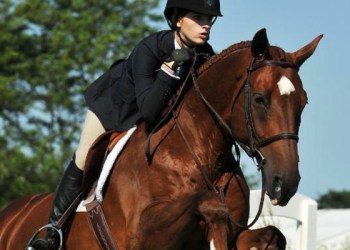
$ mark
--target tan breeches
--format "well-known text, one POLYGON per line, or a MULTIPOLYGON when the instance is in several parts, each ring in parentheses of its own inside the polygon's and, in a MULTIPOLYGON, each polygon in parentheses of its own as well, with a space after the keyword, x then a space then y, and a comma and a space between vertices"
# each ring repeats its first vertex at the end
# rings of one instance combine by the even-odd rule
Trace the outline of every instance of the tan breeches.
POLYGON ((88 151, 96 139, 106 131, 97 117, 92 111, 88 110, 86 116, 84 124, 82 130, 80 138, 79 146, 78 147, 75 154, 75 162, 79 169, 84 170, 85 162, 87 155, 88 151))

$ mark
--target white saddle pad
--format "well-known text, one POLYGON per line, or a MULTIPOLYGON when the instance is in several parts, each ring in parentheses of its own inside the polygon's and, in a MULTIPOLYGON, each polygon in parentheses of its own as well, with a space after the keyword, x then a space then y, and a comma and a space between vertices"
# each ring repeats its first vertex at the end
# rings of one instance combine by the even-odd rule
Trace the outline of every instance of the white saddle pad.
POLYGON ((129 129, 125 135, 119 140, 112 150, 108 155, 104 163, 99 179, 98 179, 96 188, 95 193, 91 199, 87 198, 87 199, 82 201, 77 208, 76 212, 86 212, 86 208, 85 205, 90 202, 96 197, 96 200, 100 203, 102 203, 103 199, 102 191, 108 177, 112 169, 113 165, 124 147, 133 133, 136 129, 136 127, 132 127, 134 128, 129 129))

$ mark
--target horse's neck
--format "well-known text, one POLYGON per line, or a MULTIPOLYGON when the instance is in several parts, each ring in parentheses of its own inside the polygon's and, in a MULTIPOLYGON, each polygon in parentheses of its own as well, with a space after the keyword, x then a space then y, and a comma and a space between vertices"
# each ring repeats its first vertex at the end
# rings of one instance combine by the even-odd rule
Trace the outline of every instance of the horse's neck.
MULTIPOLYGON (((188 139, 197 155, 205 162, 212 162, 217 160, 220 155, 230 153, 232 144, 232 138, 228 138, 223 127, 219 127, 217 119, 210 112, 201 99, 199 94, 192 88, 189 92, 180 113, 181 122, 188 133, 188 139)), ((233 99, 238 96, 243 83, 244 79, 249 63, 245 52, 234 54, 229 60, 219 61, 206 72, 205 72, 197 79, 197 83, 202 94, 224 120, 229 124, 233 112, 235 116, 244 117, 244 114, 240 111, 232 110, 233 99)))
POLYGON ((208 112, 200 102, 196 105, 197 111, 193 112, 189 110, 182 110, 179 116, 177 124, 181 133, 182 138, 188 148, 189 147, 189 152, 193 152, 196 156, 201 161, 202 165, 211 165, 222 154, 228 150, 229 145, 227 141, 224 137, 222 131, 216 126, 215 122, 208 112))

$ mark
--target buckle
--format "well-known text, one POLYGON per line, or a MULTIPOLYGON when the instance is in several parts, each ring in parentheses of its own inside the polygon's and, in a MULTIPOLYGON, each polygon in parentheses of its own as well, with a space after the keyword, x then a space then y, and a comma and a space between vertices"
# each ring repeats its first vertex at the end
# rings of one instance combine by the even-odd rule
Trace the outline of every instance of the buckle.
POLYGON ((262 168, 263 168, 263 166, 266 162, 265 158, 264 157, 260 151, 256 149, 255 149, 253 153, 253 158, 252 156, 253 161, 257 167, 259 172, 262 168))

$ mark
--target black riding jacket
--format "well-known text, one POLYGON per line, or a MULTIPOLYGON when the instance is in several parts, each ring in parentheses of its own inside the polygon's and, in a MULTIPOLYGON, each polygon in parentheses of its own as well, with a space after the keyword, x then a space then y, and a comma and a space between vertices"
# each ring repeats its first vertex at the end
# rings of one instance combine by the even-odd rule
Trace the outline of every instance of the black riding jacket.
MULTIPOLYGON (((163 62, 170 57, 175 48, 174 41, 174 32, 170 30, 155 33, 144 39, 136 46, 130 55, 126 60, 120 60, 114 63, 109 70, 92 83, 85 92, 85 98, 87 105, 91 111, 95 113, 106 130, 114 129, 120 132, 125 131, 142 121, 153 122, 159 117, 161 112, 167 104, 171 94, 180 86, 181 81, 170 76, 160 69, 163 62)), ((196 47, 195 50, 200 56, 199 64, 214 54, 212 47, 208 43, 196 47)), ((196 67, 200 66, 197 63, 196 67)))

